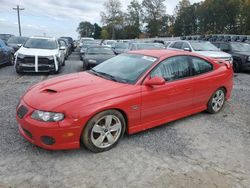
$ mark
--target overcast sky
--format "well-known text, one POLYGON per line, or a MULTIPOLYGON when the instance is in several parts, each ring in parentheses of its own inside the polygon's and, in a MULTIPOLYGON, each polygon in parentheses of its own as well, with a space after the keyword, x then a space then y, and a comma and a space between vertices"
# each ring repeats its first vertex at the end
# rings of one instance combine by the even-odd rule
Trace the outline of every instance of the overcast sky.
MULTIPOLYGON (((10 33, 18 36, 17 12, 12 9, 18 4, 26 10, 21 11, 21 20, 22 32, 23 36, 42 35, 54 36, 58 37, 63 36, 71 36, 77 39, 78 33, 77 35, 76 29, 80 21, 87 21, 100 24, 100 13, 103 9, 103 4, 104 0, 38 0, 0 0, 0 33, 10 33)), ((166 0, 166 11, 168 14, 172 14, 176 5, 179 3, 175 0, 166 0)), ((123 7, 124 12, 131 0, 121 0, 123 7)), ((191 3, 198 2, 201 0, 190 0, 191 3)))

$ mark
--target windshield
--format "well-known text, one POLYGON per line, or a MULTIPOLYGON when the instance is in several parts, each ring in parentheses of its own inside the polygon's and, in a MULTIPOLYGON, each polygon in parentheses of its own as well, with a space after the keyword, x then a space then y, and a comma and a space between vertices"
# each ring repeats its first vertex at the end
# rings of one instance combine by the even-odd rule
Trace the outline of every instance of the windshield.
POLYGON ((232 51, 245 52, 250 52, 250 45, 249 44, 239 43, 231 43, 232 51))
POLYGON ((49 39, 43 39, 35 38, 32 38, 28 39, 24 45, 25 48, 29 48, 44 49, 57 49, 57 44, 55 40, 49 39))
POLYGON ((115 46, 115 48, 124 49, 128 48, 128 44, 126 43, 116 43, 115 46))
POLYGON ((98 54, 106 54, 113 55, 114 54, 112 50, 109 48, 104 48, 100 47, 102 48, 96 47, 97 48, 92 47, 90 48, 88 48, 87 53, 87 54, 91 55, 98 54))
POLYGON ((9 44, 22 44, 29 38, 23 37, 12 37, 6 42, 9 44))
POLYGON ((195 52, 196 51, 220 51, 218 48, 209 42, 190 42, 191 45, 195 52))
POLYGON ((134 54, 124 54, 117 56, 106 61, 100 64, 92 69, 93 71, 106 74, 111 76, 122 82, 129 83, 135 83, 139 78, 148 68, 152 66, 157 59, 157 58, 153 57, 134 54))

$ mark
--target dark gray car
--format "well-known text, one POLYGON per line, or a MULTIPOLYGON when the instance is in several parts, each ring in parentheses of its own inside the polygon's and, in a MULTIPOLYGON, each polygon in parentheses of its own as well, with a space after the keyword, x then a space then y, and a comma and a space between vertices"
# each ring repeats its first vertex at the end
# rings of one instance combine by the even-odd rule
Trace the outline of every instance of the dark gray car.
POLYGON ((83 69, 86 70, 90 69, 103 62, 115 56, 115 55, 111 48, 103 46, 94 46, 87 48, 87 49, 83 58, 83 69))
POLYGON ((0 38, 0 64, 4 64, 13 65, 14 61, 14 50, 11 48, 7 46, 6 45, 0 38))
POLYGON ((28 37, 22 37, 14 36, 10 38, 9 38, 7 42, 7 44, 8 46, 13 48, 14 50, 15 51, 16 51, 27 41, 28 37))

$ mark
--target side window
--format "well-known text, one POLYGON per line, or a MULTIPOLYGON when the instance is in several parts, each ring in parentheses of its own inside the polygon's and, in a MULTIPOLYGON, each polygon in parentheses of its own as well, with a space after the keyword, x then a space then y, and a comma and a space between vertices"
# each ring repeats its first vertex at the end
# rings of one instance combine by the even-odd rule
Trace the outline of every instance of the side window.
POLYGON ((0 39, 0 47, 4 47, 5 46, 4 42, 0 39))
POLYGON ((212 64, 211 64, 204 60, 199 58, 193 57, 191 57, 192 61, 194 74, 197 75, 205 73, 210 71, 214 69, 213 68, 212 64))
POLYGON ((182 49, 183 42, 175 42, 171 44, 170 47, 171 48, 182 49))
POLYGON ((192 74, 190 74, 190 69, 188 57, 186 56, 177 56, 165 60, 155 69, 150 73, 151 78, 156 76, 163 77, 165 80, 170 81, 176 80, 188 77, 192 74))

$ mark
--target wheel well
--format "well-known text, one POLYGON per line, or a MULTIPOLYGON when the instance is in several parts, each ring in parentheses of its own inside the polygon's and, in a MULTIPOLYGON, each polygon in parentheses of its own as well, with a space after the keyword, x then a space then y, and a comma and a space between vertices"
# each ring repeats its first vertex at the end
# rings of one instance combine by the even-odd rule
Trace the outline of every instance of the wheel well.
MULTIPOLYGON (((114 108, 113 110, 117 110, 118 111, 122 114, 124 118, 126 123, 125 132, 128 133, 128 119, 127 115, 124 111, 120 109, 114 108)), ((113 109, 109 109, 111 110, 113 109)))

